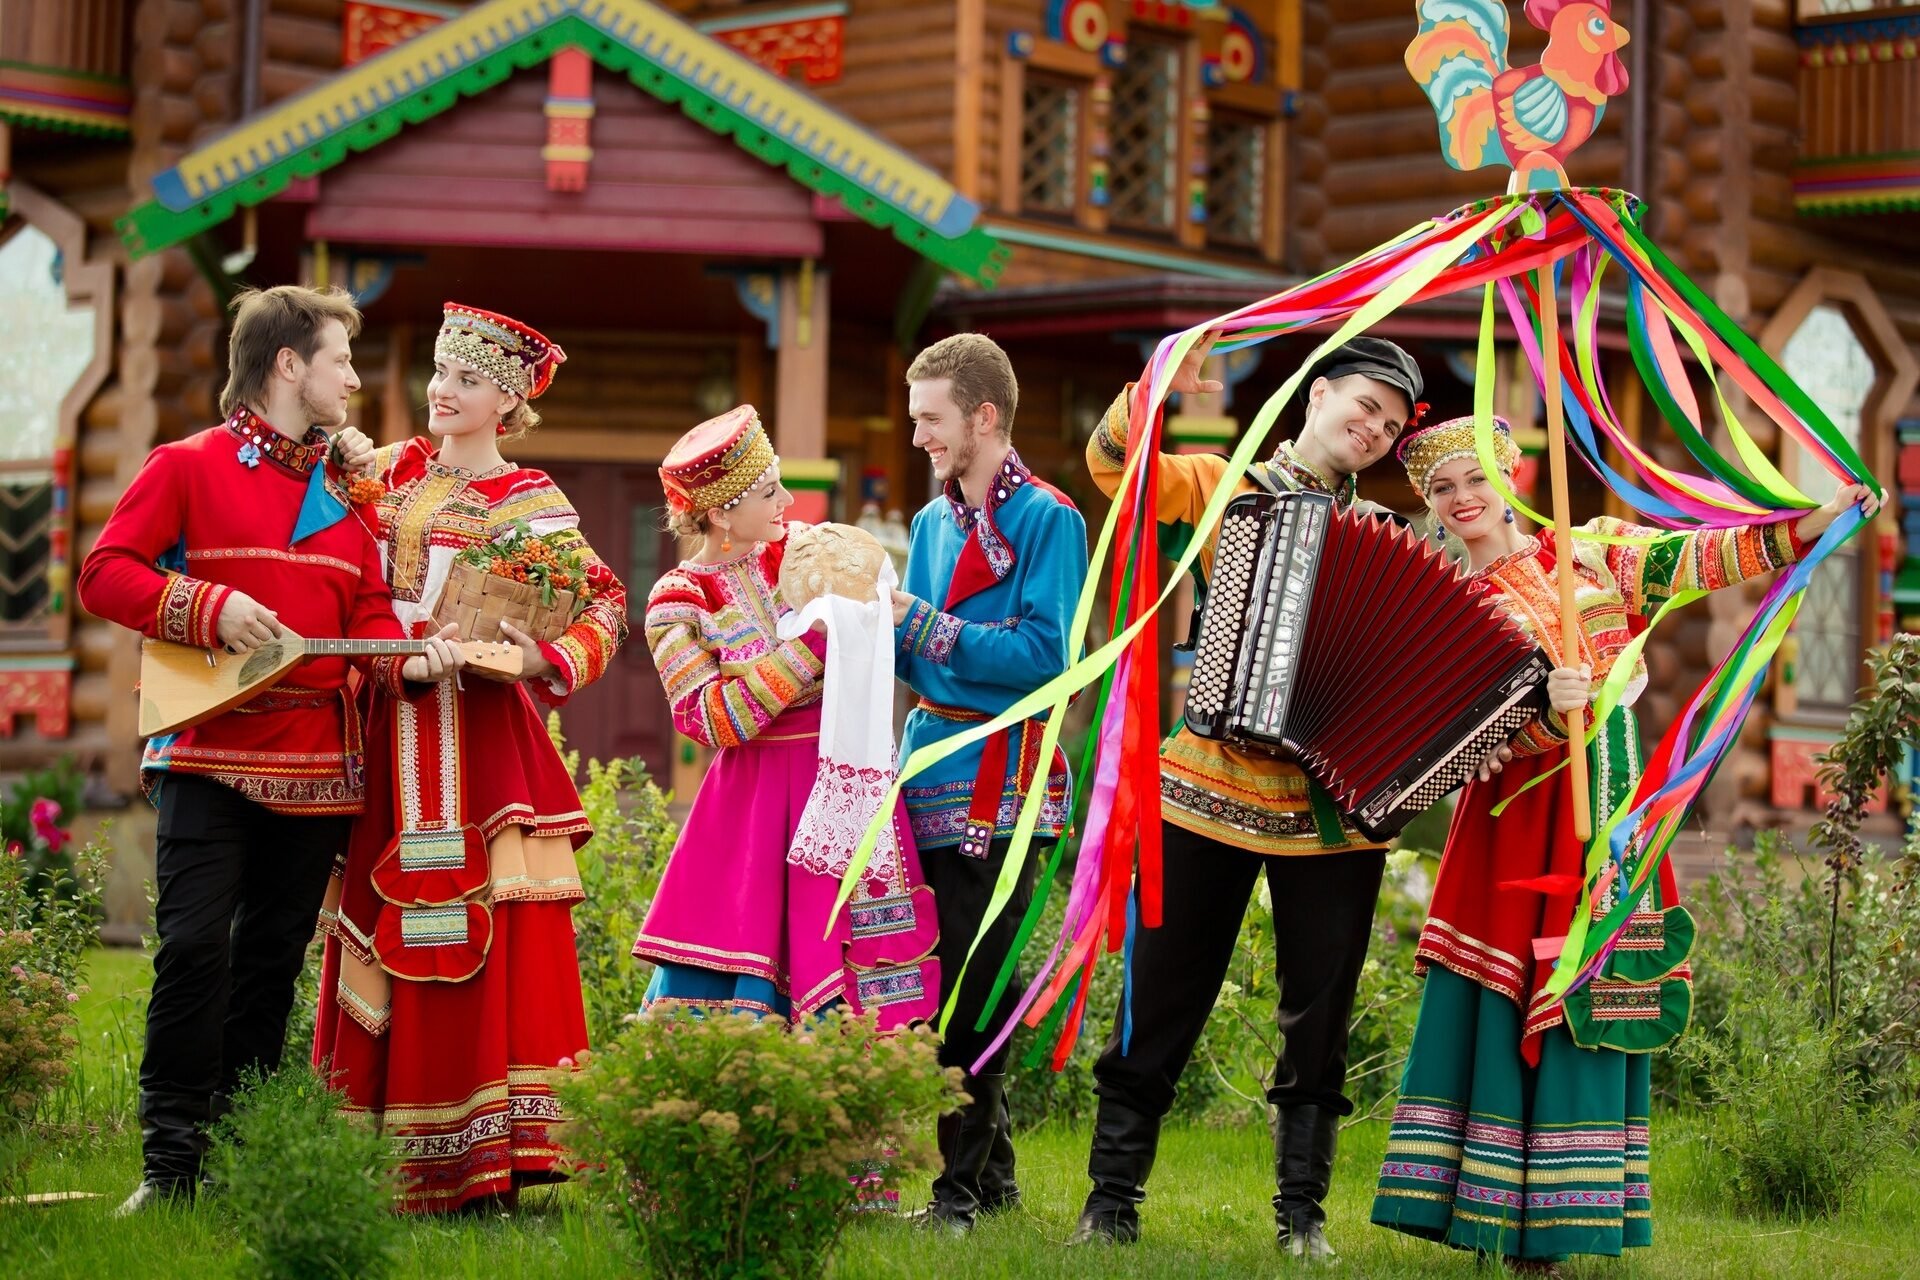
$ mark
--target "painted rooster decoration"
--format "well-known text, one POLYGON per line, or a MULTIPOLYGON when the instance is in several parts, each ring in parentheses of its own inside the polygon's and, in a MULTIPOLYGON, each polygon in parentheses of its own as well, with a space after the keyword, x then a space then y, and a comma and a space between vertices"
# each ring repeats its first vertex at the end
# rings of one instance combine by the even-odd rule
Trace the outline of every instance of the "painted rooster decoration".
POLYGON ((1537 65, 1515 69, 1508 65, 1509 22, 1503 0, 1418 0, 1419 29, 1406 51, 1404 62, 1435 108, 1443 153, 1451 166, 1465 171, 1501 163, 1515 169, 1514 189, 1563 187, 1568 185, 1563 165, 1567 156, 1594 134, 1608 98, 1626 90, 1629 76, 1617 51, 1629 42, 1629 33, 1611 19, 1610 0, 1527 0, 1524 13, 1531 24, 1550 33, 1547 46, 1537 65))

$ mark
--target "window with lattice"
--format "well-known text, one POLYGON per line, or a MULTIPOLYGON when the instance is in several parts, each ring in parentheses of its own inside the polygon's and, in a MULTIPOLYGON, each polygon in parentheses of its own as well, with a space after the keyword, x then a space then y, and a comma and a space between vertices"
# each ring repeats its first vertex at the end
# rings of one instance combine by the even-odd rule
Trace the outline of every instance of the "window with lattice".
POLYGON ((1262 244, 1265 214, 1263 194, 1267 180, 1267 123, 1252 120, 1215 116, 1208 134, 1208 243, 1256 249, 1262 244))
POLYGON ((1081 87, 1077 85, 1030 75, 1023 87, 1023 111, 1021 129, 1020 207, 1023 211, 1070 216, 1076 211, 1079 189, 1081 87))
MULTIPOLYGON (((1795 686, 1798 705, 1805 710, 1844 713, 1857 696, 1861 679, 1864 642, 1861 625, 1861 539, 1855 539, 1837 550, 1813 574, 1793 628, 1800 642, 1795 686)), ((1788 373, 1826 413, 1836 428, 1857 449, 1861 444, 1861 413, 1876 375, 1874 361, 1839 308, 1827 302, 1813 308, 1784 346, 1781 363, 1788 373)), ((1822 467, 1802 458, 1796 484, 1809 498, 1823 502, 1837 493, 1838 481, 1822 467)))
POLYGON ((1180 98, 1182 56, 1179 45, 1136 34, 1129 40, 1126 61, 1114 74, 1110 129, 1110 219, 1114 225, 1138 230, 1171 231, 1175 226, 1178 179, 1177 165, 1181 125, 1180 98))

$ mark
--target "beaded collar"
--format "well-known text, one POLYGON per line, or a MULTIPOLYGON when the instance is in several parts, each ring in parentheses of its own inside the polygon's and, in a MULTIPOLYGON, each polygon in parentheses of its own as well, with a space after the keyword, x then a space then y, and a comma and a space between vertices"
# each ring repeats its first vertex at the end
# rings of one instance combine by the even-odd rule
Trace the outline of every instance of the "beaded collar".
POLYGON ((240 443, 235 458, 250 469, 257 468, 264 460, 291 474, 303 477, 309 474, 325 457, 330 441, 326 431, 311 425, 302 441, 295 441, 284 435, 244 406, 239 406, 227 420, 223 427, 240 443))
POLYGON ((977 522, 984 516, 989 527, 993 524, 993 514, 1020 488, 1031 480, 1031 473, 1020 460, 1016 452, 1010 449, 989 487, 984 503, 979 508, 967 504, 958 479, 948 479, 943 489, 956 524, 963 533, 972 533, 977 522))
POLYGON ((1357 477, 1350 475, 1343 477, 1338 485, 1331 483, 1316 469, 1299 457, 1292 442, 1283 440, 1267 465, 1290 478, 1296 487, 1333 496, 1337 507, 1344 509, 1352 505, 1357 496, 1357 477))
POLYGON ((1487 577, 1512 565, 1538 556, 1543 551, 1543 543, 1540 537, 1533 535, 1527 535, 1520 548, 1495 559, 1480 569, 1473 571, 1469 576, 1476 578, 1487 577))

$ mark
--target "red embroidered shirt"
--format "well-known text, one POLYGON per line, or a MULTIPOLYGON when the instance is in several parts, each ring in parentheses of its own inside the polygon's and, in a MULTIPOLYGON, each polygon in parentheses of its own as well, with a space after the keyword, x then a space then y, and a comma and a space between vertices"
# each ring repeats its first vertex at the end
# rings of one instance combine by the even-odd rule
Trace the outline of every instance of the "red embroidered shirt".
MULTIPOLYGON (((241 409, 226 424, 154 449, 121 498, 78 575, 78 597, 88 611, 151 637, 204 647, 217 646, 217 619, 230 594, 238 590, 275 612, 282 625, 308 638, 403 639, 391 606, 374 537, 352 516, 289 546, 314 467, 323 464, 327 436, 315 428, 303 443, 288 441, 241 409)), ((354 814, 362 810, 364 786, 358 717, 346 695, 348 660, 329 658, 302 662, 266 694, 198 726, 148 743, 142 768, 208 775, 277 813, 354 814)), ((401 657, 355 660, 377 684, 399 694, 401 657)))

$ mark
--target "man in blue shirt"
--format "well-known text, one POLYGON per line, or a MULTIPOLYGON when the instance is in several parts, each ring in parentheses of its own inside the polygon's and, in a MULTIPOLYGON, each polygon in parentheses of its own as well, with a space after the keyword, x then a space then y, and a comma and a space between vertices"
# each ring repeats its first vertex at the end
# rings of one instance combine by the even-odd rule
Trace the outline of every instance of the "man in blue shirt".
MULTIPOLYGON (((984 335, 962 332, 923 350, 907 371, 914 444, 926 451, 943 490, 913 519, 904 588, 894 596, 899 674, 919 697, 906 723, 901 758, 991 718, 1068 668, 1070 619, 1089 566, 1085 523, 1068 498, 1024 467, 1010 440, 1019 389, 1005 351, 984 335)), ((961 751, 908 780, 903 795, 939 916, 943 1001, 951 994, 1000 875, 1023 797, 1036 785, 1047 788, 1035 837, 1057 840, 1071 822, 1071 783, 1063 754, 1038 759, 1043 722, 1034 718, 961 751)), ((968 1232, 979 1214, 1012 1207, 1019 1199, 1004 1088, 1005 1044, 976 1076, 971 1070, 992 1037, 973 1029, 1031 899, 1037 856, 1030 859, 1018 891, 980 943, 956 1007, 939 1061, 967 1070, 968 1106, 939 1120, 938 1141, 946 1165, 920 1222, 968 1232)), ((1017 972, 1001 1006, 1011 1010, 1025 986, 1017 972)))

